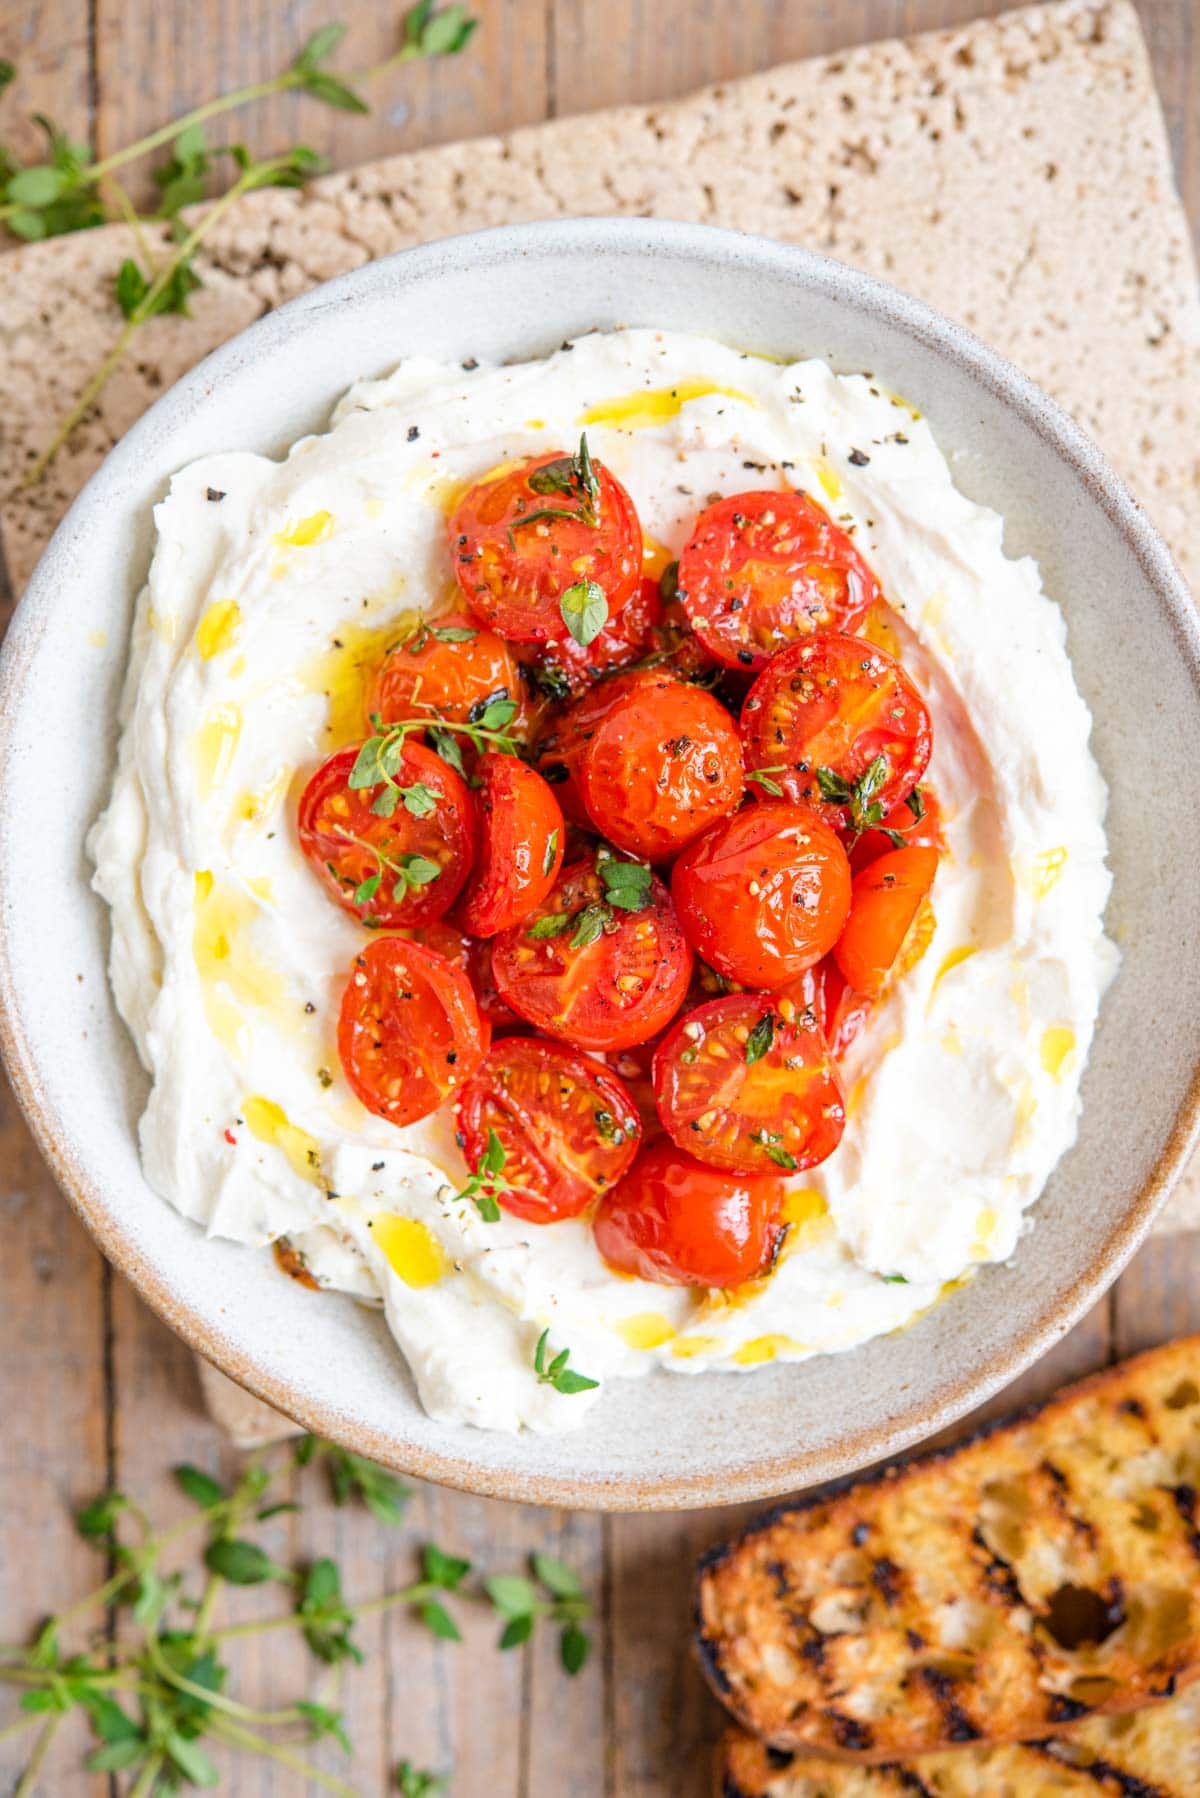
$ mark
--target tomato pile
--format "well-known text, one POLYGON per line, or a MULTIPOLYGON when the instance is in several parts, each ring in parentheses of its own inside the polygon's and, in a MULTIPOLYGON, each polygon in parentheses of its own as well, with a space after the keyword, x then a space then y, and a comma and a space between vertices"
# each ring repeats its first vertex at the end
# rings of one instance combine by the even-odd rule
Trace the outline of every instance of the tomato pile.
POLYGON ((863 633, 885 612, 881 589, 848 535, 804 494, 761 490, 718 499, 698 515, 682 554, 657 583, 643 578, 643 537, 632 499, 582 441, 577 451, 496 468, 465 492, 448 523, 448 553, 462 600, 388 649, 371 685, 362 740, 338 750, 312 775, 299 803, 298 840, 328 895, 372 932, 353 961, 341 1006, 337 1044, 347 1081, 368 1110, 405 1126, 453 1098, 471 1198, 486 1219, 502 1208, 533 1224, 590 1214, 597 1247, 613 1268, 657 1282, 727 1288, 762 1273, 780 1249, 784 1176, 819 1164, 837 1148, 847 1116, 840 1063, 876 1002, 928 946, 941 838, 935 797, 920 785, 933 749, 929 708, 902 665, 863 633))

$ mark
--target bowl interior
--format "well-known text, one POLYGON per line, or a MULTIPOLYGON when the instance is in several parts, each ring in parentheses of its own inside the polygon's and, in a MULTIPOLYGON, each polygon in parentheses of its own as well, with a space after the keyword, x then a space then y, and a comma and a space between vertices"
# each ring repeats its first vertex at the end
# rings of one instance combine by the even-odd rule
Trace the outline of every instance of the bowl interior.
POLYGON ((104 1248, 172 1324, 228 1372, 311 1427, 411 1472, 510 1497, 622 1508, 694 1504, 771 1494, 856 1467, 938 1428, 1010 1378, 1066 1328, 1129 1255, 1190 1139, 1200 1038, 1200 885, 1192 875, 1200 812, 1197 640, 1185 593, 1154 536, 1089 444, 1031 387, 968 337, 891 290, 819 257, 729 233, 636 221, 570 221, 451 240, 374 264, 294 302, 219 351, 155 406, 114 452, 61 526, 18 612, 0 676, 0 988, 8 1063, 48 1158, 104 1248), (1066 613, 1077 680, 1095 715, 1094 748, 1111 788, 1112 931, 1124 954, 1086 1073, 1080 1139, 1054 1176, 1013 1266, 992 1269, 910 1331, 840 1356, 744 1376, 658 1377, 616 1384, 579 1434, 553 1439, 452 1429, 426 1418, 381 1319, 344 1299, 314 1296, 273 1273, 268 1256, 202 1238, 144 1183, 135 1132, 147 1084, 108 992, 106 910, 89 892, 82 837, 107 793, 129 617, 151 550, 151 509, 173 471, 197 455, 235 446, 275 454, 325 421, 352 379, 384 372, 410 351, 448 358, 533 356, 580 332, 619 323, 690 329, 775 355, 820 355, 845 370, 871 369, 928 415, 962 488, 1005 515, 1009 553, 1033 553, 1066 613))

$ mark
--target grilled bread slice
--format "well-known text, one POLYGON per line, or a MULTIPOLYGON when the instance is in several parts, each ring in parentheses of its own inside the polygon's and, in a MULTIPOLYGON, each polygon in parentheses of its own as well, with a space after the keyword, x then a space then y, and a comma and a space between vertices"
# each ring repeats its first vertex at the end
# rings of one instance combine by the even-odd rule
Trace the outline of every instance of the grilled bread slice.
POLYGON ((718 1750, 716 1798, 1196 1798, 1200 1791, 1200 1688, 1198 1684, 1167 1702, 1135 1713, 1092 1719, 1036 1743, 978 1746, 880 1766, 853 1765, 772 1749, 738 1728, 730 1729, 718 1750))
POLYGON ((902 1464, 771 1515, 738 1540, 709 1554, 700 1567, 697 1596, 697 1639, 702 1665, 716 1693, 740 1722, 778 1748, 884 1763, 969 1743, 1036 1740, 1092 1713, 1118 1713, 1166 1698, 1200 1670, 1200 1337, 1193 1336, 1111 1369, 964 1443, 902 1464))

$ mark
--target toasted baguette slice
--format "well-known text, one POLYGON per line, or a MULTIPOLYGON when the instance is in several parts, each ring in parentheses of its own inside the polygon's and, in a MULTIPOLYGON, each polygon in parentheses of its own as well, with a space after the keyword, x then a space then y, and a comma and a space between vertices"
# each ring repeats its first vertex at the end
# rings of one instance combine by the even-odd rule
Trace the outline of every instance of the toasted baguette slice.
POLYGON ((772 1515, 701 1563, 697 1595, 698 1648, 713 1689, 739 1721, 776 1747, 873 1762, 895 1761, 975 1741, 1035 1740, 1093 1712, 1117 1714, 1168 1696, 1200 1670, 1200 1337, 1193 1336, 1109 1370, 962 1444, 904 1463, 772 1515))
POLYGON ((1117 1717, 1094 1718, 1038 1743, 994 1745, 953 1750, 885 1766, 852 1765, 771 1749, 739 1728, 729 1730, 718 1751, 716 1790, 719 1798, 923 1798, 1090 1798, 1194 1798, 1200 1793, 1200 1686, 1195 1686, 1165 1703, 1117 1717))

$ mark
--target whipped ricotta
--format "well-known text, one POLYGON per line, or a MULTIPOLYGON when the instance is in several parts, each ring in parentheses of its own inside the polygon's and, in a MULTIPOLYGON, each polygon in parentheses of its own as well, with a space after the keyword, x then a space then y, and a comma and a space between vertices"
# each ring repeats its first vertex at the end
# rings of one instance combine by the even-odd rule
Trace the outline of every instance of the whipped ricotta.
POLYGON ((738 1370, 840 1350, 909 1324, 979 1265, 1011 1257, 1035 1200, 1076 1133, 1080 1079, 1115 952, 1106 938, 1105 787, 1089 749, 1090 714, 1073 681, 1062 618, 1031 561, 1005 557, 1002 519, 961 495, 927 424, 870 377, 836 375, 820 360, 780 366, 696 336, 633 330, 590 335, 539 361, 491 368, 408 360, 390 377, 351 388, 327 433, 299 441, 281 463, 243 452, 210 456, 179 472, 156 512, 157 548, 135 618, 113 795, 89 837, 97 890, 112 907, 111 982, 152 1084, 139 1132, 148 1182, 201 1229, 252 1246, 288 1237, 318 1283, 381 1305, 430 1414, 493 1429, 576 1427, 610 1380, 649 1372, 738 1370), (943 807, 946 850, 932 896, 937 928, 927 952, 877 1009, 846 1063, 850 1122, 833 1158, 790 1183, 787 1244, 771 1275, 729 1295, 662 1287, 615 1275, 598 1256, 587 1221, 486 1224, 454 1196, 465 1180, 450 1109, 403 1130, 367 1113, 342 1080, 334 1039, 342 983, 363 931, 323 892, 297 845, 296 800, 309 773, 331 749, 362 736, 364 683, 404 618, 444 607, 454 594, 445 519, 463 485, 503 461, 572 447, 585 427, 591 447, 631 492, 648 539, 648 569, 677 554, 709 498, 762 485, 804 488, 853 534, 898 616, 899 651, 932 708, 935 748, 928 777, 943 807), (543 1330, 599 1388, 567 1397, 536 1381, 532 1355, 543 1330))

